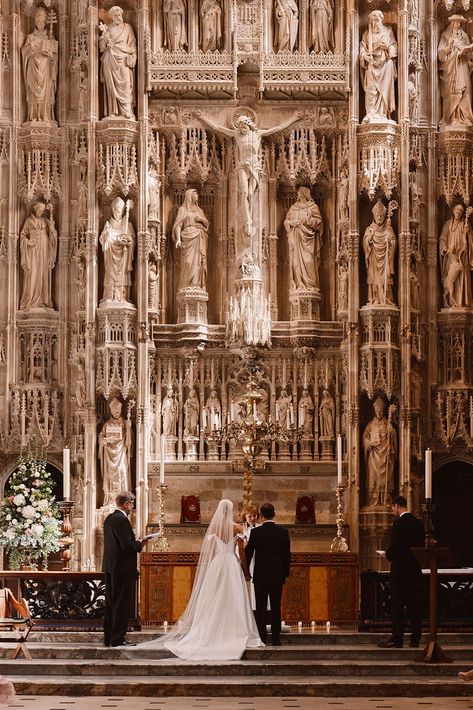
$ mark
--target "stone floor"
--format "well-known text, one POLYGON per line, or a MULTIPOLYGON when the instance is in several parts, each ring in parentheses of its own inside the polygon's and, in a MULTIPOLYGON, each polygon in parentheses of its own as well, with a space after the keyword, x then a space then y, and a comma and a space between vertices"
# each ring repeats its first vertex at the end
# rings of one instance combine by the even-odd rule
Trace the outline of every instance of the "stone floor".
POLYGON ((73 698, 34 696, 18 696, 10 708, 25 708, 25 710, 94 710, 111 709, 136 710, 401 710, 430 710, 469 710, 473 708, 473 698, 386 698, 334 698, 330 699, 318 698, 187 698, 121 698, 87 697, 73 698))

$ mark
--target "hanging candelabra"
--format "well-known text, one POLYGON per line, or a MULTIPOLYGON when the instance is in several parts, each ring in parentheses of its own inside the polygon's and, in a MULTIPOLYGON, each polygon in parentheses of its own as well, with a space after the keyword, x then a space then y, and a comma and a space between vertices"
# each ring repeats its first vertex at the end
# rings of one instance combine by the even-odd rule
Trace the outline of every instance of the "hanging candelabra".
POLYGON ((241 409, 237 420, 235 413, 235 403, 232 401, 226 423, 220 422, 217 413, 204 421, 203 437, 210 447, 220 447, 228 443, 242 442, 242 449, 245 456, 243 486, 243 507, 251 505, 252 499, 253 476, 257 466, 257 457, 273 442, 278 442, 286 444, 296 444, 303 436, 303 429, 295 427, 292 407, 285 422, 273 421, 270 416, 267 421, 258 411, 258 406, 263 398, 256 381, 251 373, 244 395, 237 401, 241 409))

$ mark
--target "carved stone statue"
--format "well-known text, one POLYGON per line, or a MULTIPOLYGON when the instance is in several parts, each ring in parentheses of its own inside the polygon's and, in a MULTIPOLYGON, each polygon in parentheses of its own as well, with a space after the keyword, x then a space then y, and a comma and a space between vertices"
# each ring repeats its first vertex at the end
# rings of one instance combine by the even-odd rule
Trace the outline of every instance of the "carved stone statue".
POLYGON ((307 388, 304 388, 298 404, 298 419, 299 427, 302 428, 305 437, 312 437, 313 435, 314 404, 311 396, 307 388))
POLYGON ((53 308, 52 299, 51 274, 56 262, 57 244, 57 234, 52 213, 52 206, 39 200, 33 206, 32 214, 26 219, 20 234, 20 261, 23 272, 23 288, 20 303, 20 308, 53 308), (49 220, 44 215, 46 207, 49 211, 49 220))
POLYGON ((188 189, 185 193, 183 204, 179 208, 172 232, 175 247, 181 251, 179 289, 194 287, 206 290, 207 267, 208 221, 203 211, 198 204, 198 195, 196 189, 188 189))
POLYGON ((131 119, 135 118, 133 110, 134 100, 134 69, 137 59, 136 42, 134 32, 131 25, 123 21, 123 10, 118 6, 112 6, 108 12, 112 20, 110 26, 100 22, 101 35, 99 39, 99 47, 102 54, 101 69, 101 80, 104 84, 105 90, 105 116, 123 116, 131 119))
POLYGON ((220 49, 222 42, 222 10, 220 0, 202 0, 200 8, 201 32, 201 48, 203 52, 214 51, 220 49))
POLYGON ((77 368, 77 372, 75 392, 75 398, 78 409, 82 409, 85 407, 86 399, 86 388, 85 375, 84 362, 82 358, 78 362, 77 368))
POLYGON ((349 190, 348 171, 346 167, 343 167, 340 172, 338 187, 338 221, 343 222, 348 221, 349 217, 348 206, 348 194, 349 190))
POLYGON ((328 52, 334 49, 334 35, 333 31, 334 5, 333 0, 310 0, 310 39, 309 46, 315 52, 328 52))
POLYGON ((132 440, 131 431, 131 422, 122 418, 122 404, 116 396, 109 402, 110 416, 103 426, 99 436, 99 456, 103 481, 104 506, 114 503, 115 498, 118 492, 131 489, 130 465, 132 440))
POLYGON ((365 428, 362 441, 365 458, 366 472, 366 486, 367 492, 366 505, 388 505, 390 500, 393 487, 393 473, 397 455, 397 439, 396 432, 389 419, 385 415, 385 403, 379 396, 374 402, 373 406, 375 415, 365 428))
POLYGON ((418 8, 417 4, 418 0, 408 0, 407 4, 409 28, 413 28, 413 29, 417 28, 419 20, 418 8))
POLYGON ((158 283, 159 275, 158 277, 157 266, 155 262, 150 262, 148 268, 148 307, 152 309, 156 309, 158 305, 158 283))
POLYGON ((291 289, 314 290, 319 290, 319 272, 321 241, 323 226, 322 218, 318 207, 311 197, 309 187, 299 187, 297 201, 289 208, 284 224, 288 237, 291 289))
POLYGON ((415 261, 411 264, 410 277, 410 304, 412 309, 418 310, 420 307, 420 284, 419 279, 417 273, 415 261))
POLYGON ((77 261, 77 269, 76 276, 74 280, 77 288, 77 307, 79 311, 85 310, 86 304, 86 266, 85 262, 82 258, 77 261))
POLYGON ((467 215, 465 219, 465 209, 460 203, 453 207, 452 216, 443 226, 439 240, 440 264, 443 287, 444 307, 461 307, 473 305, 471 283, 471 272, 473 260, 473 231, 469 224, 469 219, 471 208, 467 211, 467 215))
POLYGON ((290 411, 292 400, 292 396, 288 394, 285 388, 281 390, 280 395, 277 401, 278 418, 283 428, 290 428, 290 411))
POLYGON ((103 249, 105 270, 103 301, 129 302, 135 238, 134 229, 128 218, 128 207, 121 198, 117 196, 112 203, 112 217, 106 222, 100 237, 100 243, 103 249))
POLYGON ((261 396, 261 399, 257 403, 257 410, 258 420, 263 421, 267 421, 269 412, 269 408, 268 399, 269 401, 268 393, 264 387, 258 387, 258 392, 261 396))
POLYGON ((184 0, 164 0, 163 9, 164 45, 168 50, 173 51, 182 50, 187 44, 187 39, 186 6, 184 0))
POLYGON ((35 25, 35 30, 27 36, 21 51, 28 112, 28 121, 39 121, 49 123, 55 121, 54 113, 55 97, 57 85, 58 63, 58 42, 48 34, 46 27, 47 23, 47 10, 43 7, 38 7, 34 15, 35 25))
POLYGON ((408 92, 409 112, 409 116, 411 123, 415 122, 417 117, 418 99, 418 94, 417 81, 415 72, 410 72, 408 80, 408 92))
POLYGON ((208 425, 209 429, 215 421, 217 427, 221 425, 222 421, 221 417, 222 411, 221 404, 216 390, 212 389, 208 398, 207 398, 205 407, 207 412, 208 421, 208 425))
POLYGON ((155 166, 152 164, 149 169, 148 174, 148 198, 147 202, 148 206, 148 219, 155 221, 159 220, 159 180, 158 173, 155 166))
POLYGON ((348 310, 348 265, 346 262, 342 262, 339 267, 338 278, 338 310, 348 310))
POLYGON ((299 19, 299 14, 296 0, 274 0, 275 28, 275 36, 274 43, 278 52, 287 51, 293 51, 297 38, 299 19))
POLYGON ((324 388, 319 410, 319 431, 321 437, 334 438, 335 434, 335 404, 333 398, 328 390, 324 388))
POLYGON ((362 122, 384 122, 390 119, 391 114, 396 109, 394 84, 397 74, 395 61, 398 51, 397 43, 392 29, 383 24, 384 14, 379 10, 374 10, 369 15, 369 28, 364 31, 360 47, 360 67, 365 99, 366 115, 362 122))
POLYGON ((162 402, 161 411, 163 423, 162 432, 164 436, 176 436, 176 429, 178 414, 178 408, 176 398, 175 398, 172 386, 168 386, 166 395, 162 402))
POLYGON ((372 210, 373 220, 365 231, 363 239, 363 247, 367 272, 368 300, 369 304, 384 305, 394 305, 392 289, 394 269, 394 258, 396 247, 396 237, 392 228, 386 218, 386 208, 382 202, 378 200, 372 210))
POLYGON ((449 18, 449 24, 440 37, 438 48, 438 56, 440 67, 440 84, 443 110, 440 125, 458 125, 469 126, 473 125, 472 96, 472 89, 471 74, 473 70, 473 56, 471 52, 473 47, 467 34, 461 26, 466 20, 460 15, 453 15, 449 18))
POLYGON ((184 437, 197 437, 199 433, 199 415, 200 409, 199 402, 196 396, 194 388, 191 388, 187 399, 184 404, 184 437))
POLYGON ((236 170, 240 195, 242 199, 242 206, 244 214, 247 234, 251 237, 253 229, 253 209, 256 193, 258 189, 261 169, 260 162, 261 138, 285 129, 297 121, 302 116, 298 114, 277 126, 266 129, 258 129, 252 118, 242 113, 235 121, 235 129, 230 129, 215 123, 199 113, 200 120, 215 130, 222 133, 228 137, 234 138, 236 150, 236 170))

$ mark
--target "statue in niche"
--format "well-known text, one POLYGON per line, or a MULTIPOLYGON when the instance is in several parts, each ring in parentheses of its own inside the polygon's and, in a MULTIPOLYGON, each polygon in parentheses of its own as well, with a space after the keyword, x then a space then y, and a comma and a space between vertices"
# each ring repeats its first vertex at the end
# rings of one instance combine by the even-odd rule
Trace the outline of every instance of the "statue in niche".
POLYGON ((471 73, 473 69, 473 57, 472 53, 473 45, 461 25, 467 21, 460 15, 453 15, 449 18, 449 25, 441 35, 438 47, 438 58, 440 66, 440 90, 442 101, 442 114, 440 125, 448 126, 453 125, 469 126, 473 125, 472 90, 471 73))
POLYGON ((176 429, 178 414, 178 405, 173 390, 173 388, 170 384, 167 388, 167 393, 163 400, 161 408, 162 422, 163 423, 162 432, 164 436, 176 436, 176 429))
POLYGON ((57 233, 52 212, 52 204, 46 205, 42 200, 37 200, 33 206, 32 212, 26 220, 20 233, 20 261, 23 272, 23 288, 20 303, 20 308, 52 308, 52 270, 55 266, 57 249, 57 233), (44 217, 46 208, 49 212, 49 218, 44 217))
POLYGON ((129 302, 135 240, 135 234, 133 226, 129 221, 130 200, 126 204, 122 198, 116 197, 111 204, 112 216, 106 223, 100 237, 100 243, 103 248, 105 272, 103 297, 102 301, 129 302))
POLYGON ((347 222, 349 218, 348 206, 349 188, 348 169, 345 165, 340 171, 338 186, 338 222, 347 222))
POLYGON ((394 269, 394 258, 396 247, 396 237, 390 223, 386 218, 387 210, 384 204, 379 199, 372 210, 374 221, 366 228, 363 239, 363 247, 367 272, 368 302, 375 305, 394 305, 392 289, 394 269))
POLYGON ((244 112, 238 114, 238 108, 234 115, 234 123, 235 129, 230 129, 215 123, 199 113, 196 114, 204 124, 228 137, 234 138, 235 142, 236 173, 245 219, 245 231, 250 238, 253 233, 253 207, 256 193, 259 187, 260 174, 261 168, 260 162, 261 140, 264 137, 286 129, 303 117, 299 113, 286 121, 272 128, 264 129, 258 129, 248 109, 244 112))
POLYGON ((390 117, 396 108, 394 83, 397 75, 395 60, 398 51, 397 43, 392 29, 383 24, 384 14, 379 10, 374 10, 369 15, 369 24, 368 29, 364 31, 360 47, 360 67, 363 86, 365 94, 365 103, 366 115, 363 119, 363 123, 391 121, 390 117))
POLYGON ((468 208, 466 216, 463 205, 457 203, 452 210, 452 216, 443 226, 439 241, 441 275, 443 287, 444 307, 463 307, 473 305, 471 283, 471 272, 473 261, 473 232, 468 220, 473 208, 468 208))
POLYGON ((415 260, 411 263, 410 278, 410 304, 412 309, 419 310, 420 306, 420 284, 419 279, 417 273, 417 269, 415 260))
POLYGON ((333 29, 334 11, 334 5, 333 0, 310 0, 310 7, 309 11, 310 23, 310 39, 309 46, 315 52, 329 52, 333 50, 334 46, 334 33, 333 29))
POLYGON ((134 32, 131 25, 123 21, 123 10, 118 6, 112 6, 108 12, 112 20, 110 26, 100 22, 100 29, 102 33, 99 39, 99 47, 102 54, 100 79, 104 83, 105 93, 105 116, 121 116, 131 119, 135 118, 133 109, 134 101, 134 69, 137 58, 136 42, 134 32))
POLYGON ((172 234, 176 248, 181 251, 180 266, 179 290, 189 287, 199 288, 206 291, 207 269, 208 219, 198 204, 198 192, 194 189, 189 189, 185 191, 184 202, 179 208, 173 227, 172 234))
POLYGON ((409 28, 416 29, 419 21, 418 7, 417 4, 418 0, 408 0, 407 4, 408 18, 409 28))
POLYGON ((299 18, 298 6, 296 0, 275 0, 275 6, 274 10, 275 16, 275 38, 274 43, 278 52, 289 51, 293 51, 296 43, 298 30, 299 18))
POLYGON ((313 200, 310 193, 310 189, 306 187, 299 187, 296 201, 289 209, 284 224, 287 233, 289 252, 291 289, 306 290, 319 290, 319 277, 320 253, 323 228, 323 223, 319 208, 313 200))
POLYGON ((77 13, 79 24, 87 24, 87 17, 89 2, 89 0, 77 0, 77 13))
POLYGON ((86 402, 86 390, 85 373, 84 362, 83 358, 79 358, 77 365, 77 372, 75 392, 75 398, 76 404, 78 409, 84 409, 86 402))
POLYGON ((190 388, 188 397, 184 404, 184 437, 198 437, 199 433, 199 418, 200 406, 194 388, 190 388))
POLYGON ((131 431, 131 421, 124 419, 122 415, 122 402, 115 396, 109 403, 110 416, 103 426, 99 436, 99 457, 103 482, 104 506, 114 503, 116 495, 122 490, 130 490, 131 486, 130 468, 132 440, 131 431))
POLYGON ((159 221, 159 176, 155 165, 151 163, 148 173, 148 197, 147 201, 148 209, 148 220, 159 221))
POLYGON ((72 486, 72 492, 74 504, 74 510, 75 514, 83 513, 83 503, 84 481, 84 467, 83 460, 76 460, 76 470, 71 482, 72 486))
POLYGON ((215 51, 221 48, 222 40, 222 10, 220 0, 202 0, 200 8, 201 32, 201 48, 203 52, 215 51))
POLYGON ((269 412, 268 393, 264 387, 258 387, 258 392, 261 396, 261 399, 257 403, 257 416, 259 421, 267 421, 269 412))
POLYGON ((335 434, 335 404, 333 398, 328 390, 324 388, 321 402, 319 408, 319 432, 321 437, 334 438, 335 434))
POLYGON ((415 72, 410 72, 408 80, 408 92, 409 114, 409 118, 412 124, 415 122, 417 117, 418 97, 417 81, 415 72))
POLYGON ((339 266, 338 279, 338 309, 343 311, 348 309, 348 265, 346 262, 342 262, 339 266))
POLYGON ((208 428, 212 427, 215 422, 218 428, 222 422, 221 416, 222 412, 221 404, 216 390, 212 389, 209 396, 206 401, 205 407, 207 412, 208 422, 208 428))
POLYGON ((28 112, 28 121, 39 121, 47 123, 55 122, 54 111, 58 69, 58 41, 48 34, 47 25, 47 10, 43 7, 38 7, 34 14, 35 30, 27 36, 21 51, 28 112))
POLYGON ((291 421, 290 411, 291 413, 292 396, 288 394, 287 389, 283 388, 277 401, 277 411, 278 415, 277 417, 282 424, 283 428, 289 429, 291 421))
POLYGON ((298 404, 298 419, 299 427, 302 428, 305 438, 313 436, 313 424, 315 407, 311 396, 307 388, 304 388, 298 404))
POLYGON ((77 307, 79 311, 85 310, 86 292, 85 294, 86 286, 86 268, 85 261, 81 258, 76 261, 77 269, 76 276, 74 280, 77 288, 77 307))
POLYGON ((171 51, 178 51, 183 49, 187 44, 186 15, 186 5, 184 0, 164 0, 163 11, 164 41, 164 46, 171 51))
POLYGON ((365 459, 366 473, 367 505, 380 505, 385 506, 389 504, 393 487, 393 474, 397 453, 397 441, 396 432, 391 422, 391 416, 392 408, 390 407, 389 418, 385 414, 385 402, 379 397, 373 402, 374 417, 367 425, 363 433, 362 441, 365 459))
POLYGON ((152 309, 156 309, 158 305, 158 275, 157 266, 155 262, 150 262, 148 268, 148 306, 152 309))
POLYGON ((84 65, 81 63, 79 71, 79 86, 78 109, 78 117, 80 121, 86 120, 87 116, 88 104, 88 92, 87 71, 84 65))

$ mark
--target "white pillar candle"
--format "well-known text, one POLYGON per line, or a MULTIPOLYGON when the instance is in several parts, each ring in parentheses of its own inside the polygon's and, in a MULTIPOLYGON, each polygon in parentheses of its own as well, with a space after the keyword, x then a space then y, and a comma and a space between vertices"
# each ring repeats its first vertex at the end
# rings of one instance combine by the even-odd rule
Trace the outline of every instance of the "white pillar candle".
POLYGON ((202 412, 202 424, 204 429, 208 428, 207 427, 207 408, 205 407, 203 407, 202 412))
POLYGON ((257 406, 255 400, 253 403, 253 416, 254 420, 257 420, 257 406))
POLYGON ((63 500, 70 500, 71 492, 70 464, 70 449, 66 447, 63 450, 63 500))
POLYGON ((276 420, 278 423, 280 415, 279 402, 276 402, 275 409, 275 414, 276 420))
POLYGON ((231 401, 230 409, 231 413, 231 421, 234 422, 235 420, 235 405, 233 401, 231 401))
POLYGON ((432 499, 432 451, 428 448, 425 453, 425 499, 432 499))
POLYGON ((301 407, 300 409, 300 413, 299 420, 300 418, 299 425, 301 428, 304 424, 304 407, 301 407))
POLYGON ((160 485, 164 485, 165 478, 164 471, 164 454, 165 456, 164 447, 164 435, 161 435, 161 439, 160 444, 161 442, 160 461, 160 485))
POLYGON ((338 435, 337 440, 337 480, 338 486, 342 486, 343 482, 342 456, 342 439, 341 435, 338 435))
POLYGON ((289 412, 290 410, 290 421, 292 425, 294 422, 294 411, 292 403, 290 406, 289 412))

